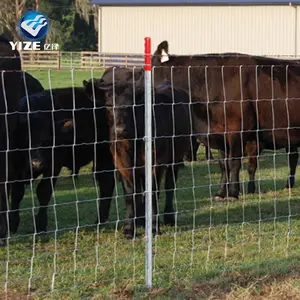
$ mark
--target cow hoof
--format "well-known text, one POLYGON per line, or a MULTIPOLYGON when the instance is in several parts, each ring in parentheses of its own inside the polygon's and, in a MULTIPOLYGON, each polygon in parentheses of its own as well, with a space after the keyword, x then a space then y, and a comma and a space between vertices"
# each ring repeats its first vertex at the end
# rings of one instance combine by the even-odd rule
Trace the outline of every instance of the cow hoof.
POLYGON ((10 231, 12 234, 16 234, 18 230, 18 226, 14 226, 10 225, 10 231))
POLYGON ((37 215, 35 219, 36 223, 36 229, 37 233, 47 233, 47 229, 48 223, 47 216, 45 217, 44 218, 38 215, 37 215))
POLYGON ((37 240, 42 243, 48 243, 50 240, 50 236, 46 233, 48 232, 39 232, 37 235, 37 240))
POLYGON ((126 239, 130 240, 134 239, 135 236, 133 231, 131 230, 127 230, 129 229, 125 230, 127 229, 124 230, 124 235, 126 239))
POLYGON ((153 230, 152 235, 153 233, 153 237, 154 236, 162 235, 162 233, 160 229, 158 230, 153 230))
POLYGON ((11 217, 10 220, 10 232, 13 234, 17 233, 20 221, 20 219, 15 219, 14 221, 11 217))
POLYGON ((225 201, 225 198, 221 196, 216 195, 215 197, 214 195, 213 201, 219 202, 224 201, 225 201))
POLYGON ((175 226, 175 220, 174 213, 167 213, 169 214, 165 214, 164 217, 164 225, 175 226))
POLYGON ((125 238, 128 240, 133 240, 134 238, 132 234, 124 234, 125 238))
POLYGON ((7 244, 6 239, 1 239, 0 242, 0 247, 6 247, 7 244))
POLYGON ((36 229, 36 233, 38 234, 42 234, 40 235, 45 234, 47 233, 47 228, 37 226, 36 229))
POLYGON ((224 197, 224 201, 226 201, 233 202, 238 200, 238 198, 230 196, 225 198, 224 197))
POLYGON ((145 217, 140 217, 136 219, 136 226, 139 227, 143 227, 144 229, 145 225, 145 217))
POLYGON ((95 224, 98 225, 104 225, 108 223, 108 220, 107 219, 99 222, 98 219, 96 219, 95 224))

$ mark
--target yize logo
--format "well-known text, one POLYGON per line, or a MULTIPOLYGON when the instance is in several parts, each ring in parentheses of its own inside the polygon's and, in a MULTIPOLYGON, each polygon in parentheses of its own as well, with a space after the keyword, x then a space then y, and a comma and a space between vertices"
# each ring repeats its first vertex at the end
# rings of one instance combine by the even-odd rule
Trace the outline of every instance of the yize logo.
POLYGON ((21 34, 27 39, 33 41, 39 41, 45 38, 49 30, 49 22, 48 18, 44 15, 36 11, 29 11, 22 16, 19 22, 19 26, 21 34))
POLYGON ((19 22, 19 28, 20 34, 26 39, 30 42, 10 42, 11 46, 12 46, 12 50, 58 50, 59 47, 58 44, 44 44, 43 49, 41 49, 41 40, 45 39, 46 36, 49 30, 50 24, 48 18, 43 14, 37 11, 30 10, 22 16, 19 22))

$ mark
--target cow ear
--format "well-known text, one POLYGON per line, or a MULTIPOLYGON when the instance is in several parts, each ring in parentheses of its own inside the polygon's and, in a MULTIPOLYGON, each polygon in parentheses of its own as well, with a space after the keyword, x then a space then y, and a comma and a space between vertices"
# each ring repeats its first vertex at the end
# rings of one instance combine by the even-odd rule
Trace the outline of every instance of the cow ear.
POLYGON ((102 80, 103 81, 95 81, 95 87, 104 91, 108 91, 112 89, 113 88, 113 84, 112 83, 108 83, 102 80))
POLYGON ((85 80, 83 80, 83 86, 86 87, 89 85, 89 82, 85 80))
POLYGON ((160 43, 157 48, 156 53, 156 54, 160 56, 160 62, 163 63, 169 61, 169 48, 168 41, 164 41, 160 43))
POLYGON ((167 55, 169 52, 169 48, 168 41, 164 40, 166 41, 162 41, 157 47, 157 50, 158 54, 162 54, 163 49, 166 53, 167 55))
POLYGON ((166 50, 162 49, 161 59, 161 63, 163 63, 169 61, 169 55, 164 51, 166 50))

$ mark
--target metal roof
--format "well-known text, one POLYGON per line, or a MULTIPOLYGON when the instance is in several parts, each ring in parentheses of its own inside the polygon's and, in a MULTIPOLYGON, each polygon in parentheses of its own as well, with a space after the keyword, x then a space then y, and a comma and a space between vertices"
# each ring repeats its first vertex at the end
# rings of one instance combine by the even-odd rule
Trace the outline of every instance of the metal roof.
POLYGON ((245 0, 93 0, 88 3, 91 5, 95 4, 101 6, 182 6, 191 5, 189 6, 196 5, 291 5, 300 4, 300 0, 293 1, 293 2, 286 0, 251 0, 253 1, 245 0))

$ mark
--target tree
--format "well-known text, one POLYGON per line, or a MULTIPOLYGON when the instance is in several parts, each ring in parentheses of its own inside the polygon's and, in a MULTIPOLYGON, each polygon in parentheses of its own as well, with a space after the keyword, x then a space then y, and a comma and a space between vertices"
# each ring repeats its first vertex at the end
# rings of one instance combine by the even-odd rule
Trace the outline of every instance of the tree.
POLYGON ((20 38, 18 32, 18 21, 22 14, 26 4, 26 0, 1 0, 0 19, 0 28, 4 34, 5 33, 8 37, 9 38, 15 40, 20 40, 20 38))
POLYGON ((50 21, 50 30, 44 42, 51 43, 58 43, 61 50, 69 51, 92 50, 96 50, 97 38, 97 10, 92 6, 88 5, 89 0, 5 0, 0 0, 1 4, 0 15, 0 34, 2 30, 5 33, 9 39, 17 41, 23 40, 18 29, 18 22, 23 13, 30 9, 38 10, 46 15, 50 21))
POLYGON ((94 27, 95 31, 98 31, 98 15, 97 10, 94 5, 89 5, 87 4, 91 1, 89 0, 75 0, 75 5, 77 13, 89 24, 92 24, 94 27))

